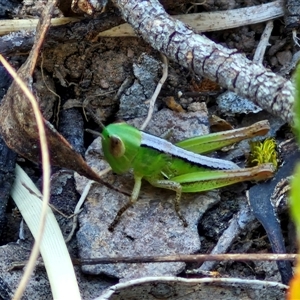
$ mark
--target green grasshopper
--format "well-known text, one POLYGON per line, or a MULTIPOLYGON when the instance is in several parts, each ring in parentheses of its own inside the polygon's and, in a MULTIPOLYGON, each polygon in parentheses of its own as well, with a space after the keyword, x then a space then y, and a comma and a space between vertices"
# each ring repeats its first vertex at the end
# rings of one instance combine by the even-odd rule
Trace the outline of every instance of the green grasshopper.
POLYGON ((201 154, 216 150, 244 139, 259 135, 265 135, 269 129, 269 125, 267 121, 261 121, 248 127, 200 136, 181 141, 175 145, 163 139, 141 131, 125 123, 115 123, 103 128, 102 135, 102 146, 105 158, 115 173, 122 174, 133 169, 134 178, 135 182, 129 202, 124 205, 118 212, 114 220, 108 228, 112 231, 125 211, 137 201, 140 192, 142 179, 146 180, 152 185, 156 187, 172 190, 176 192, 174 204, 176 213, 186 227, 187 222, 180 212, 180 201, 182 192, 189 193, 206 191, 230 185, 236 183, 249 180, 264 180, 272 177, 276 168, 271 164, 264 164, 250 168, 241 168, 233 162, 201 155, 201 154))

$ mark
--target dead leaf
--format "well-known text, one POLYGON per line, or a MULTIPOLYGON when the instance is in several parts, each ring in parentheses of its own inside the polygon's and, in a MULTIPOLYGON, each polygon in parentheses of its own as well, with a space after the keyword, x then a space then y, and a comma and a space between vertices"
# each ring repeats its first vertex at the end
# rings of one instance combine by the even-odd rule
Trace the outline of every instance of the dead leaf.
POLYGON ((176 112, 185 112, 185 111, 180 104, 179 104, 175 101, 174 97, 170 96, 168 97, 167 97, 163 100, 168 107, 172 110, 176 112))
POLYGON ((233 126, 225 120, 215 115, 212 115, 209 119, 210 127, 213 133, 214 132, 218 132, 228 130, 232 130, 233 128, 233 126))

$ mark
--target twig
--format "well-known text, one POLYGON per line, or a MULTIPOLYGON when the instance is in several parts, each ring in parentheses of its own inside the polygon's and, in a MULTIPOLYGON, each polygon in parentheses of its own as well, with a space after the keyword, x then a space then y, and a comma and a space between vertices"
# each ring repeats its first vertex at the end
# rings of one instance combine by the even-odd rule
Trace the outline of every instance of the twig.
POLYGON ((125 257, 111 257, 101 258, 79 259, 73 259, 73 264, 85 265, 106 264, 129 263, 150 263, 173 262, 182 262, 191 263, 207 261, 276 261, 280 260, 293 261, 298 258, 298 254, 275 254, 267 253, 261 254, 248 253, 244 254, 207 254, 185 255, 176 254, 176 255, 157 256, 125 257))
POLYGON ((294 43, 299 47, 300 47, 300 45, 298 41, 300 40, 300 38, 297 37, 297 30, 295 29, 292 30, 292 35, 294 43))
MULTIPOLYGON (((85 186, 80 198, 74 210, 73 217, 73 222, 71 231, 67 238, 66 237, 65 241, 67 244, 72 238, 77 227, 78 219, 78 215, 81 211, 81 207, 83 204, 89 192, 92 185, 95 181, 89 180, 85 186)), ((106 174, 111 171, 111 168, 109 167, 105 169, 98 174, 100 177, 106 174)))
POLYGON ((168 60, 166 56, 164 55, 162 55, 163 65, 163 73, 162 77, 159 81, 156 88, 154 93, 149 101, 149 107, 148 114, 146 119, 142 125, 140 129, 143 130, 146 128, 150 121, 153 115, 155 102, 160 92, 162 87, 168 76, 168 60))
POLYGON ((81 207, 87 196, 90 190, 91 186, 94 181, 90 180, 89 180, 85 186, 80 198, 74 210, 72 227, 71 231, 65 241, 67 243, 71 240, 75 231, 77 227, 78 215, 80 213, 81 209, 81 207))
MULTIPOLYGON (((229 249, 232 244, 242 232, 244 232, 255 219, 254 215, 251 212, 249 207, 246 203, 233 218, 232 218, 228 227, 223 233, 219 239, 217 243, 209 255, 212 255, 224 253, 229 249)), ((200 268, 195 270, 195 274, 198 271, 208 271, 213 269, 216 265, 216 261, 211 261, 207 262, 204 262, 200 268)))
POLYGON ((262 32, 261 38, 254 55, 253 62, 257 64, 262 64, 264 55, 266 50, 266 47, 269 46, 269 41, 273 27, 273 21, 268 21, 265 28, 263 34, 262 32))
POLYGON ((297 65, 299 60, 300 60, 300 51, 297 51, 297 52, 293 54, 292 60, 287 64, 282 67, 279 72, 280 75, 286 75, 290 73, 296 66, 297 65))
MULTIPOLYGON (((168 262, 172 263, 175 262, 196 263, 214 261, 214 262, 221 261, 225 262, 226 261, 279 261, 283 260, 288 261, 294 261, 298 258, 299 254, 283 254, 263 253, 257 254, 253 253, 249 253, 233 254, 227 253, 225 254, 199 254, 185 255, 177 254, 173 255, 157 256, 138 256, 124 257, 120 256, 114 257, 106 257, 92 258, 80 259, 74 258, 72 259, 73 265, 91 265, 104 264, 135 263, 133 264, 142 263, 157 263, 168 262)), ((23 268, 26 264, 26 261, 13 262, 11 266, 10 271, 23 268)), ((36 266, 44 266, 44 262, 38 261, 36 266)), ((196 272, 194 270, 186 272, 191 274, 196 272)))
POLYGON ((286 0, 283 5, 284 5, 285 10, 283 11, 285 12, 284 17, 285 24, 286 28, 290 29, 294 29, 295 31, 300 28, 300 23, 299 25, 300 19, 300 2, 297 0, 286 0))

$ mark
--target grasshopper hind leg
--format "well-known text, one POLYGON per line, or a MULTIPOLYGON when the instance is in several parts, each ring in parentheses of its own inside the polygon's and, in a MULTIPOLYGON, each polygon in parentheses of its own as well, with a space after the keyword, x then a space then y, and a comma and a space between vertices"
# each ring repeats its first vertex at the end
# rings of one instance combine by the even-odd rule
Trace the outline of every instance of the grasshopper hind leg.
POLYGON ((186 220, 183 216, 180 211, 180 203, 182 191, 182 187, 180 183, 175 182, 168 180, 159 180, 153 181, 147 180, 154 186, 160 188, 171 190, 176 192, 176 195, 174 201, 174 205, 176 213, 179 218, 182 222, 185 228, 186 226, 187 228, 188 224, 186 220))

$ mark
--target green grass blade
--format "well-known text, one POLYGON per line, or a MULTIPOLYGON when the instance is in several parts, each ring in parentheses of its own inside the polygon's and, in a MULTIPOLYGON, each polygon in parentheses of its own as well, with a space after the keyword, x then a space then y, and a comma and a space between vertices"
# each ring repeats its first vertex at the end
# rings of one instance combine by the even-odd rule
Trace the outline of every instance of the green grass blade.
POLYGON ((294 113, 294 126, 296 137, 297 137, 298 145, 300 145, 300 64, 298 64, 296 71, 295 78, 296 90, 295 94, 294 113))
POLYGON ((300 178, 300 164, 298 164, 296 168, 296 171, 291 183, 291 194, 290 198, 291 208, 291 214, 296 226, 297 233, 298 237, 299 240, 300 238, 300 190, 299 186, 300 178))

